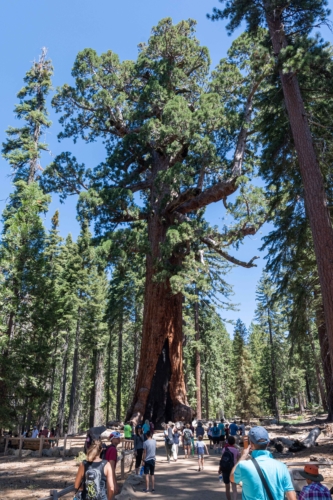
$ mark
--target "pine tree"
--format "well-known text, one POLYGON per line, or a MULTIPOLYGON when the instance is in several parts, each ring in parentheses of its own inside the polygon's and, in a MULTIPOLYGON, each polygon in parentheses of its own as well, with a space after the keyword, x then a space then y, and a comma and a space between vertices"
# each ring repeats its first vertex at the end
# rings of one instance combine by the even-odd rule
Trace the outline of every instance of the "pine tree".
POLYGON ((51 124, 47 117, 46 99, 51 89, 52 84, 51 79, 53 71, 51 61, 46 59, 47 50, 43 48, 38 62, 34 62, 31 68, 26 74, 24 79, 25 85, 17 95, 21 102, 15 106, 15 114, 18 119, 24 121, 23 127, 9 127, 6 132, 9 137, 3 145, 2 154, 14 170, 14 182, 20 180, 24 180, 29 183, 33 182, 42 169, 40 163, 41 152, 49 150, 47 144, 41 141, 42 135, 51 124))

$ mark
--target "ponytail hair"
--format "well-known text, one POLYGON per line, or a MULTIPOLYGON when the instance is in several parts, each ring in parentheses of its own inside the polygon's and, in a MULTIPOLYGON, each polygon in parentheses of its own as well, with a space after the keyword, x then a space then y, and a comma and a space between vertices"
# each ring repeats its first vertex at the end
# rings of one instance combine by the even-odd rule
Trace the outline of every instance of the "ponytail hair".
POLYGON ((102 443, 100 439, 96 440, 93 440, 89 447, 87 451, 86 458, 88 462, 93 462, 96 458, 100 456, 102 449, 102 443))

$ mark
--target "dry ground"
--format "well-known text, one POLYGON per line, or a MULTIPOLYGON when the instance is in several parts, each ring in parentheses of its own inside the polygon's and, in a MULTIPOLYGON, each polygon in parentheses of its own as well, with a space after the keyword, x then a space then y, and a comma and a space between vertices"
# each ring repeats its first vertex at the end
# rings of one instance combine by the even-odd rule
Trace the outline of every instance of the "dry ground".
MULTIPOLYGON (((4 457, 0 455, 0 500, 39 499, 48 496, 51 489, 60 490, 73 483, 78 467, 73 457, 57 458, 34 458, 28 457, 21 460, 12 456, 4 457)), ((172 481, 173 485, 173 497, 178 487, 178 497, 193 499, 194 490, 200 491, 209 489, 212 498, 216 494, 221 495, 222 488, 217 481, 218 456, 213 454, 208 458, 206 471, 199 477, 196 471, 196 462, 193 458, 188 461, 183 460, 183 450, 180 451, 180 458, 178 462, 169 466, 164 458, 163 441, 158 440, 159 452, 156 477, 158 485, 156 496, 163 498, 163 487, 161 483, 165 481, 165 487, 170 489, 172 481), (184 482, 185 477, 191 487, 187 489, 184 482)), ((293 454, 277 454, 277 458, 287 463, 296 462, 307 462, 312 457, 319 461, 324 459, 333 460, 333 439, 327 439, 322 433, 318 440, 318 446, 293 454)), ((323 422, 317 421, 292 424, 300 431, 291 433, 281 426, 267 426, 271 438, 279 436, 302 438, 316 425, 322 426, 323 422)), ((333 487, 333 468, 328 467, 320 467, 320 472, 325 476, 325 484, 329 487, 333 487)), ((73 492, 63 498, 67 500, 73 498, 73 492)))

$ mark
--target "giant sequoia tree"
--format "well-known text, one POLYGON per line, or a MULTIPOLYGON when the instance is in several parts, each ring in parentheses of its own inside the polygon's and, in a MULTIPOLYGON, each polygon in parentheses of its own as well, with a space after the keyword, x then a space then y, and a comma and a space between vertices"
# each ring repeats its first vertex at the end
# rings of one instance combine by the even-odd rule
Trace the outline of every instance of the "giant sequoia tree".
POLYGON ((141 354, 135 391, 129 414, 134 418, 146 415, 159 422, 165 418, 188 419, 192 414, 187 402, 183 373, 182 335, 182 290, 186 269, 201 265, 196 253, 197 241, 215 250, 226 259, 250 268, 254 262, 241 263, 226 252, 226 247, 250 234, 254 234, 264 219, 263 212, 256 210, 252 211, 251 194, 237 205, 238 222, 231 228, 226 228, 221 234, 206 223, 203 216, 206 205, 227 199, 244 181, 244 170, 250 172, 251 147, 248 143, 248 129, 251 119, 254 96, 262 78, 265 64, 253 71, 244 65, 241 72, 231 61, 222 61, 210 79, 208 49, 199 45, 194 35, 195 22, 190 20, 173 26, 171 19, 164 19, 154 28, 148 44, 141 44, 137 61, 121 61, 111 50, 99 56, 93 49, 87 49, 78 54, 72 73, 76 85, 64 85, 52 101, 56 111, 62 113, 63 131, 59 138, 73 137, 74 141, 81 137, 87 143, 101 139, 106 147, 106 160, 92 170, 79 163, 70 153, 62 153, 46 171, 44 184, 47 189, 61 192, 64 197, 73 193, 80 193, 80 209, 94 218, 96 233, 107 240, 117 225, 124 224, 135 229, 140 221, 145 230, 146 276, 141 354))

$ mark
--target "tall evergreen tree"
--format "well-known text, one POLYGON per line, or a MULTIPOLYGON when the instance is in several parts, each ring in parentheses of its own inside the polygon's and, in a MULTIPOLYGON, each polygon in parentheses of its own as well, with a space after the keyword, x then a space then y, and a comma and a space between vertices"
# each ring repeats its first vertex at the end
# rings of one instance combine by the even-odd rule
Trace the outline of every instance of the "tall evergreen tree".
MULTIPOLYGON (((333 272, 333 263, 331 257, 333 253, 333 231, 326 191, 323 177, 315 147, 313 134, 310 128, 311 115, 308 115, 304 102, 304 92, 299 85, 298 72, 307 64, 312 54, 300 47, 299 40, 306 39, 315 25, 326 23, 329 13, 326 0, 299 0, 276 2, 276 0, 267 0, 260 2, 229 0, 220 0, 226 4, 223 10, 216 9, 213 18, 230 18, 228 29, 232 32, 245 18, 249 31, 256 31, 259 26, 267 25, 284 96, 284 104, 288 114, 294 147, 297 153, 298 164, 304 190, 304 198, 312 235, 323 302, 332 369, 333 369, 333 283, 331 279, 333 272)), ((312 81, 310 89, 314 89, 312 81)), ((313 60, 314 65, 319 61, 313 60)))
MULTIPOLYGON (((81 197, 81 207, 87 207, 97 223, 97 231, 106 238, 117 223, 132 224, 138 221, 145 221, 146 235, 146 279, 141 354, 136 386, 130 412, 135 419, 145 415, 152 385, 159 391, 167 391, 170 410, 174 419, 190 418, 191 412, 187 403, 182 364, 182 294, 179 289, 184 262, 192 259, 191 245, 200 239, 205 244, 220 251, 224 258, 237 262, 222 247, 255 233, 264 219, 262 212, 242 212, 241 220, 233 230, 220 234, 196 218, 208 204, 225 199, 236 191, 243 179, 243 163, 248 170, 251 147, 247 130, 251 119, 253 99, 266 67, 252 72, 244 66, 242 73, 233 63, 222 61, 209 84, 208 77, 210 60, 207 49, 199 45, 194 34, 195 21, 190 20, 173 25, 171 19, 164 19, 154 28, 148 44, 141 44, 138 60, 120 63, 118 57, 111 51, 99 56, 89 48, 77 55, 73 71, 75 86, 64 85, 53 101, 56 111, 63 113, 61 120, 64 127, 60 137, 83 138, 87 143, 100 137, 105 141, 107 157, 94 171, 89 171, 68 153, 61 154, 47 170, 44 185, 65 195, 87 189, 81 197), (170 361, 169 384, 165 383, 158 361, 165 354, 170 361), (136 204, 134 194, 141 191, 143 208, 136 204), (237 100, 230 99, 230 92, 236 92, 237 100), (146 365, 147 356, 151 363, 146 365)), ((254 264, 252 259, 249 263, 236 262, 249 268, 254 264)))

